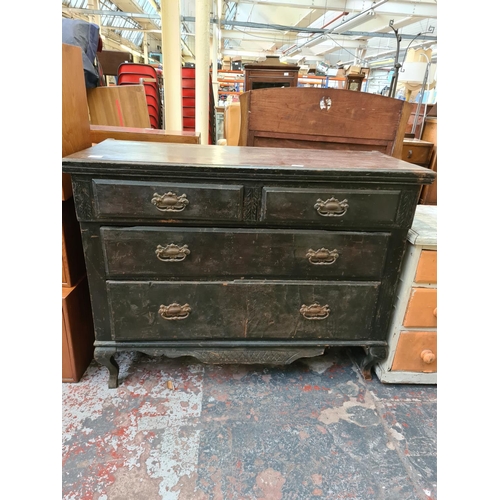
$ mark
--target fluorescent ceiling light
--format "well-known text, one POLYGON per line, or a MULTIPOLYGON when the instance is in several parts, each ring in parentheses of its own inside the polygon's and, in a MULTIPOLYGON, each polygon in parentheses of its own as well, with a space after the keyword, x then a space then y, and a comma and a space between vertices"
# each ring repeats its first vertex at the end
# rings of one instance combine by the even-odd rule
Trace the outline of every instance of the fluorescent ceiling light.
POLYGON ((370 17, 374 18, 376 13, 372 10, 368 11, 358 15, 346 21, 338 26, 333 28, 332 31, 334 33, 341 34, 347 31, 349 31, 353 28, 358 26, 366 22, 370 17))

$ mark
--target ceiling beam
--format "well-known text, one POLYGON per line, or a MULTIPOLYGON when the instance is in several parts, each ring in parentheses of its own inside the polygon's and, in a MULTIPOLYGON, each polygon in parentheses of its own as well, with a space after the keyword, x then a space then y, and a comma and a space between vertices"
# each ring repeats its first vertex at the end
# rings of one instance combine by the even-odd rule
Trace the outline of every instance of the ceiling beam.
MULTIPOLYGON (((246 3, 255 4, 263 6, 285 6, 290 8, 307 9, 315 9, 339 11, 359 12, 367 8, 367 2, 363 0, 326 0, 322 1, 314 0, 239 0, 239 3, 246 3)), ((437 3, 433 0, 420 0, 418 3, 414 1, 397 0, 389 2, 385 5, 377 8, 378 13, 390 15, 413 15, 423 17, 437 18, 437 3)))

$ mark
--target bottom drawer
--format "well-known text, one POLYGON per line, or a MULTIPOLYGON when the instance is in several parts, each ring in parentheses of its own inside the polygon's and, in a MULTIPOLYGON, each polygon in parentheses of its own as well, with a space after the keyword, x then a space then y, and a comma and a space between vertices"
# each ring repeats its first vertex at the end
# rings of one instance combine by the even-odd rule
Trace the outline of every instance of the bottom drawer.
POLYGON ((437 332, 416 332, 402 331, 399 338, 391 371, 409 371, 426 373, 437 372, 437 332))
POLYGON ((107 286, 112 322, 112 332, 114 340, 127 340, 260 339, 288 339, 383 340, 385 332, 380 332, 381 338, 374 339, 373 322, 380 286, 379 282, 361 282, 261 281, 240 280, 228 282, 146 282, 108 281, 107 286))

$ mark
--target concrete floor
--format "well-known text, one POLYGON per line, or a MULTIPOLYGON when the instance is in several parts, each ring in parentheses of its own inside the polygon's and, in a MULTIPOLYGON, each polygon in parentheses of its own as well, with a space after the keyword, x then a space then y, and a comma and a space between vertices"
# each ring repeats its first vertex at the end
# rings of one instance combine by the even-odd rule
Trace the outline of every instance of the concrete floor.
POLYGON ((350 348, 333 350, 318 358, 300 360, 284 367, 232 365, 218 366, 201 364, 191 358, 173 359, 149 357, 138 353, 120 353, 115 357, 120 366, 120 386, 116 389, 107 389, 108 371, 93 361, 80 383, 63 385, 63 500, 276 500, 339 499, 362 500, 437 500, 436 424, 437 420, 437 387, 433 385, 383 385, 375 376, 371 382, 361 378, 359 364, 363 351, 350 348), (173 382, 173 390, 167 387, 167 381, 173 382))

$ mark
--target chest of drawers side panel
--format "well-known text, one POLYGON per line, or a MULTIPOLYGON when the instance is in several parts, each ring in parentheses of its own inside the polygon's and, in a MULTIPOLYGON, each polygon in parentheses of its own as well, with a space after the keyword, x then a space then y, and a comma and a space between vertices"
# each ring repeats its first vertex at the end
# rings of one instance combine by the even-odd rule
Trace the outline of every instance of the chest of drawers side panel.
POLYGON ((95 334, 95 340, 100 341, 112 340, 108 298, 106 288, 106 276, 104 254, 102 248, 102 243, 100 237, 100 225, 96 223, 80 222, 82 239, 86 263, 87 273, 91 302, 95 334))

